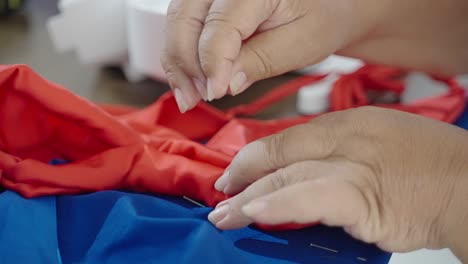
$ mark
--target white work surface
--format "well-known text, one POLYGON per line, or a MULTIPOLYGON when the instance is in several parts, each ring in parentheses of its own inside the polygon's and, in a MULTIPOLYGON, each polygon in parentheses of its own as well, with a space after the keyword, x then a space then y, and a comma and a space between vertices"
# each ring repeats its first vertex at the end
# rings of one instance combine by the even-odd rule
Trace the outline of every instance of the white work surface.
POLYGON ((453 255, 451 251, 447 249, 441 250, 429 250, 423 249, 425 250, 421 250, 409 253, 401 254, 393 254, 389 264, 460 264, 461 262, 453 255))

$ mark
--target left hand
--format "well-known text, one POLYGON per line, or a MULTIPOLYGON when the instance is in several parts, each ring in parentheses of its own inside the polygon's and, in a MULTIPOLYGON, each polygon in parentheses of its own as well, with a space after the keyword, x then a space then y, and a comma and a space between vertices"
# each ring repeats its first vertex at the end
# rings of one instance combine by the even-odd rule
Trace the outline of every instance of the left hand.
POLYGON ((292 223, 305 224, 319 222, 332 226, 341 226, 354 237, 369 243, 375 243, 384 250, 401 252, 423 248, 437 248, 450 247, 460 255, 467 253, 468 217, 468 132, 457 127, 412 114, 378 108, 366 107, 322 115, 309 123, 288 129, 283 132, 252 143, 240 151, 224 174, 215 185, 216 189, 235 196, 219 204, 208 218, 220 229, 241 228, 254 222, 269 225, 292 223))

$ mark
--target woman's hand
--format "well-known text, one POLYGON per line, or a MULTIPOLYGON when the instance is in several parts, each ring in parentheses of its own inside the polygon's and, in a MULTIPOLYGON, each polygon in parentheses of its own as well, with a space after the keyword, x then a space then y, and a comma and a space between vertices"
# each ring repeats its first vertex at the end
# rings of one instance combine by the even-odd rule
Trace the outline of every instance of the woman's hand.
POLYGON ((241 228, 254 222, 269 225, 292 223, 305 224, 319 222, 332 226, 340 226, 357 239, 376 244, 385 250, 402 252, 426 247, 433 248, 451 247, 457 255, 468 261, 468 132, 450 125, 407 113, 377 108, 366 107, 327 114, 315 119, 310 123, 294 127, 283 132, 252 143, 240 151, 224 174, 215 185, 216 189, 235 196, 219 204, 208 218, 220 229, 241 228))
POLYGON ((162 57, 162 63, 181 110, 185 112, 195 106, 201 98, 208 100, 219 98, 227 94, 237 94, 243 91, 256 81, 277 75, 316 63, 334 53, 355 57, 374 63, 380 63, 441 73, 454 73, 468 70, 468 50, 466 46, 468 39, 468 15, 468 0, 449 0, 443 1, 429 0, 382 0, 378 1, 366 0, 226 0, 173 0, 168 11, 166 45, 162 57))

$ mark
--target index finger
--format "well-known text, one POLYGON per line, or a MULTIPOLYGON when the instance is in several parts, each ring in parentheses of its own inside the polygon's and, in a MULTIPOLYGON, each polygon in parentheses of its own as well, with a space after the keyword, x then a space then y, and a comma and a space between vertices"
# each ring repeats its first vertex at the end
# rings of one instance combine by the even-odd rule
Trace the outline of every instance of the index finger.
POLYGON ((214 0, 199 0, 195 1, 185 0, 172 0, 167 12, 166 37, 164 50, 162 54, 162 63, 165 70, 172 89, 179 89, 180 95, 176 93, 176 97, 179 101, 183 98, 186 105, 184 111, 190 109, 197 103, 199 98, 196 95, 197 91, 203 99, 207 100, 206 89, 206 79, 201 68, 198 53, 198 41, 204 25, 204 21, 208 13, 209 8, 214 0))
POLYGON ((249 144, 245 147, 236 155, 231 164, 226 170, 225 174, 219 178, 215 185, 216 189, 230 195, 238 193, 257 180, 279 169, 295 163, 310 160, 317 160, 324 159, 332 155, 336 148, 338 139, 337 134, 334 128, 333 122, 329 122, 329 118, 324 117, 324 122, 317 120, 314 122, 293 127, 286 130, 278 134, 267 137, 249 144))

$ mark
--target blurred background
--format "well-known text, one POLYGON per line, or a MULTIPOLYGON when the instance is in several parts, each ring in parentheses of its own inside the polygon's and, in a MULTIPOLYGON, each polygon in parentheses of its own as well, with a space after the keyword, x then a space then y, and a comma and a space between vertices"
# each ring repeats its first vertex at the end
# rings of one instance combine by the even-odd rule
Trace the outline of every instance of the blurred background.
MULTIPOLYGON (((156 81, 152 79, 145 79, 132 83, 128 81, 120 67, 114 67, 86 64, 81 63, 74 51, 58 53, 47 29, 48 20, 59 13, 58 0, 31 0, 27 1, 11 0, 0 0, 0 9, 2 14, 0 18, 0 64, 27 64, 48 80, 63 85, 79 95, 99 103, 125 104, 140 107, 153 103, 162 93, 168 91, 169 87, 165 83, 156 81), (18 10, 5 13, 4 7, 6 2, 21 2, 22 6, 18 10)), ((294 73, 260 82, 246 92, 236 97, 227 97, 212 103, 217 107, 224 108, 253 100, 266 91, 294 77, 294 73)), ((289 115, 294 111, 295 97, 293 96, 261 114, 260 118, 265 117, 289 115)), ((74 34, 71 30, 70 37, 74 34)))
MULTIPOLYGON (((77 94, 98 103, 124 104, 139 107, 143 107, 152 103, 162 94, 168 91, 169 87, 164 81, 164 74, 159 62, 159 55, 164 42, 164 30, 165 13, 169 0, 0 0, 0 64, 27 64, 48 80, 63 85, 77 94)), ((228 96, 211 104, 223 109, 254 100, 267 91, 298 76, 291 72, 289 74, 259 82, 245 92, 235 97, 228 96)), ((409 78, 408 86, 400 101, 406 103, 419 98, 445 92, 445 87, 428 82, 420 76, 416 78, 409 78)), ((297 96, 290 96, 279 103, 257 115, 257 118, 276 118, 297 114, 297 96)), ((334 72, 338 69, 355 69, 356 63, 349 59, 319 64, 322 70, 334 72)), ((306 108, 312 107, 310 102, 302 100, 298 104, 305 104, 306 108)), ((312 67, 306 70, 313 71, 318 67, 312 67)), ((327 101, 326 96, 320 101, 327 101)))

